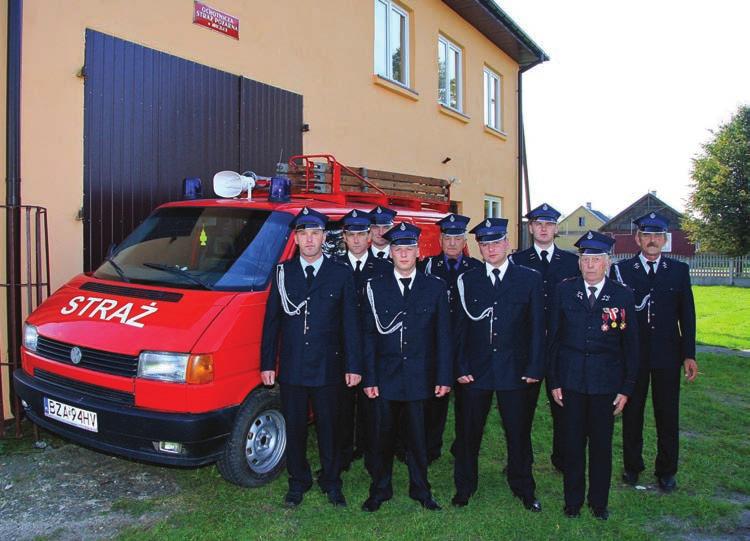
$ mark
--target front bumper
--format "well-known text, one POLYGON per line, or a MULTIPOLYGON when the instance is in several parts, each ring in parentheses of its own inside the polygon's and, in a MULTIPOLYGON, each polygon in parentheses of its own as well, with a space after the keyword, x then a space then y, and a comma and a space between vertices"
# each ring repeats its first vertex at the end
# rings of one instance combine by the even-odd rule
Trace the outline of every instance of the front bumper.
POLYGON ((73 390, 63 390, 34 378, 21 369, 14 371, 14 384, 17 395, 23 402, 26 415, 36 424, 52 432, 82 445, 109 453, 134 459, 163 464, 185 466, 197 466, 215 461, 223 450, 224 444, 231 430, 237 410, 237 406, 200 414, 166 413, 147 410, 116 404, 86 396, 73 390), (97 413, 99 431, 95 433, 62 423, 44 415, 44 396, 63 403, 97 413), (178 442, 184 446, 181 454, 158 452, 152 443, 159 441, 178 442))

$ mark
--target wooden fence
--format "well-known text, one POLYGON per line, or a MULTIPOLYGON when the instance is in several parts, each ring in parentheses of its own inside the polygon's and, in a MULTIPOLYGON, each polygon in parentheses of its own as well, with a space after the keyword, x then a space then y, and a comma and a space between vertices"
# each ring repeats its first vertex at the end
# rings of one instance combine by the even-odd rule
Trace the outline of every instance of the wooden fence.
MULTIPOLYGON (((709 254, 697 254, 691 257, 668 254, 664 254, 669 257, 687 263, 690 267, 690 274, 693 284, 700 285, 735 285, 745 287, 750 287, 750 255, 734 258, 725 255, 709 254)), ((612 257, 615 262, 632 257, 635 254, 617 254, 612 257)))

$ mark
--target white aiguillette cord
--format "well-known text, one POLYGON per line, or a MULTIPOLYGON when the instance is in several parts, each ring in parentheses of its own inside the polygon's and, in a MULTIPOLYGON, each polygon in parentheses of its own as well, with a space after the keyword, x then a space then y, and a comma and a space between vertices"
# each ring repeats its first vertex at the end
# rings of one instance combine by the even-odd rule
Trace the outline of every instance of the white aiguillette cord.
POLYGON ((293 303, 286 292, 285 283, 285 273, 283 264, 277 265, 277 282, 283 310, 287 315, 292 316, 301 315, 303 307, 304 309, 304 329, 303 334, 306 334, 307 330, 307 316, 308 312, 307 307, 308 302, 307 299, 298 304, 293 303))
POLYGON ((488 317, 490 318, 489 333, 489 342, 492 343, 493 329, 494 309, 493 305, 487 308, 478 316, 473 316, 469 311, 466 305, 463 280, 463 273, 457 278, 457 287, 463 310, 472 321, 480 321, 488 317))
POLYGON ((403 351, 403 322, 401 321, 396 322, 397 318, 402 315, 403 311, 399 311, 387 325, 383 326, 380 321, 375 307, 374 296, 371 285, 369 280, 366 285, 366 290, 367 296, 375 322, 377 331, 383 335, 388 335, 400 330, 400 341, 401 351, 403 351))
MULTIPOLYGON (((638 312, 642 311, 648 307, 647 318, 647 322, 650 323, 650 308, 651 302, 650 298, 652 293, 648 293, 642 300, 641 303, 636 305, 634 309, 638 312)), ((617 279, 621 284, 626 285, 622 278, 618 263, 614 265, 614 266, 617 279)))

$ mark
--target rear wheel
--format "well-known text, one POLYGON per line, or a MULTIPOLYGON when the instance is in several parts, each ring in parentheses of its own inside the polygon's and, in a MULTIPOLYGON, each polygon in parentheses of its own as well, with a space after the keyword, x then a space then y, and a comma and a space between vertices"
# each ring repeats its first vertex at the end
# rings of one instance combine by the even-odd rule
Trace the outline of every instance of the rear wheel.
POLYGON ((277 477, 285 466, 286 436, 285 420, 281 412, 280 394, 277 388, 271 389, 260 388, 252 393, 245 401, 238 412, 233 429, 227 441, 222 455, 217 462, 217 466, 222 476, 229 482, 246 487, 255 487, 264 485, 277 477))

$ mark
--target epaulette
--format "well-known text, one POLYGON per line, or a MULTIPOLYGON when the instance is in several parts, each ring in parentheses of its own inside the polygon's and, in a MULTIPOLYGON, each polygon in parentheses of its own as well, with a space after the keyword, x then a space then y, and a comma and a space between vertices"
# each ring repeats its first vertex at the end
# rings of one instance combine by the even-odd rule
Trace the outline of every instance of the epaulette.
MULTIPOLYGON (((559 283, 564 283, 574 281, 578 279, 580 277, 576 276, 573 276, 575 277, 569 277, 564 279, 559 283)), ((613 280, 611 280, 614 282, 617 282, 613 280)))

